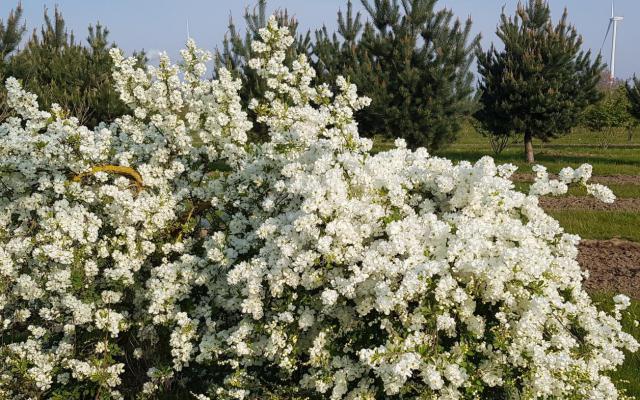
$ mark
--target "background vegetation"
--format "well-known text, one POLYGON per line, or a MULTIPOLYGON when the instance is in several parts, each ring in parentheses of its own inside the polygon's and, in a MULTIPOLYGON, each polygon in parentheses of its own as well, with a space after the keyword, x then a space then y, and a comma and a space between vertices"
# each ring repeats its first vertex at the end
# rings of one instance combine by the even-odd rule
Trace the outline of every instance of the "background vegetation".
MULTIPOLYGON (((56 103, 80 120, 80 123, 92 127, 101 122, 109 122, 128 111, 114 89, 111 75, 113 64, 108 53, 110 48, 115 47, 115 43, 109 42, 109 32, 107 28, 99 24, 89 26, 85 45, 77 42, 73 32, 67 30, 64 19, 60 11, 56 7, 53 17, 49 16, 48 11, 44 10, 44 24, 39 31, 35 29, 24 45, 19 47, 27 28, 22 22, 22 8, 20 4, 11 13, 5 23, 0 24, 0 80, 4 81, 8 77, 12 76, 21 80, 25 89, 38 95, 39 103, 47 108, 56 103)), ((3 91, 0 95, 0 119, 8 115, 3 91)), ((143 51, 137 55, 141 65, 147 62, 143 51)))

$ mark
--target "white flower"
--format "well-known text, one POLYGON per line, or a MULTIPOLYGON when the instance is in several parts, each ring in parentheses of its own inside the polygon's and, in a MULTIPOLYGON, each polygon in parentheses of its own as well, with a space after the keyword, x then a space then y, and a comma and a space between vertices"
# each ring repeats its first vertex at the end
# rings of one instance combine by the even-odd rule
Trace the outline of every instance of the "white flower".
POLYGON ((612 191, 607 187, 603 185, 599 184, 589 184, 585 187, 587 187, 587 192, 599 200, 605 203, 613 203, 616 199, 616 197, 612 191))
POLYGON ((444 381, 440 373, 436 370, 434 366, 429 365, 422 371, 422 376, 424 380, 428 385, 431 389, 436 391, 442 389, 444 385, 444 381))
POLYGON ((119 292, 112 291, 110 290, 106 290, 101 293, 101 297, 103 302, 106 304, 115 304, 119 302, 122 296, 123 295, 119 292))
POLYGON ((338 297, 338 293, 336 290, 330 289, 325 289, 322 293, 321 297, 322 301, 325 306, 333 306, 337 301, 338 297))
POLYGON ((124 316, 119 313, 109 309, 100 309, 95 312, 95 324, 98 329, 102 329, 110 332, 112 337, 117 337, 123 325, 124 316))
POLYGON ((619 294, 615 296, 614 295, 613 299, 616 305, 616 308, 618 308, 621 310, 627 309, 631 304, 630 298, 628 296, 621 294, 619 294))

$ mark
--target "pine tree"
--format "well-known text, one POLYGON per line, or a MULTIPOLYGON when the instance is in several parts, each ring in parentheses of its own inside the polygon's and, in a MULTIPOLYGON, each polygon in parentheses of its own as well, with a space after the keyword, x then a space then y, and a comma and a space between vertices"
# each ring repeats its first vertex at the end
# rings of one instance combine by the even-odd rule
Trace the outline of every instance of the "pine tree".
MULTIPOLYGON (((17 48, 26 30, 26 25, 22 21, 23 8, 20 2, 15 9, 11 10, 6 22, 0 18, 0 82, 4 82, 6 78, 6 60, 17 48)), ((6 106, 5 91, 0 89, 0 123, 8 116, 9 111, 6 106)))
POLYGON ((367 58, 366 52, 358 41, 364 25, 361 21, 361 15, 358 11, 354 16, 352 0, 348 0, 346 15, 339 9, 338 14, 338 31, 331 34, 325 26, 315 32, 315 41, 312 47, 313 57, 311 61, 315 70, 319 73, 318 79, 331 85, 335 84, 337 77, 342 76, 348 77, 355 82, 359 82, 369 78, 371 64, 366 62, 367 58))
MULTIPOLYGON (((62 13, 56 8, 52 17, 44 10, 44 23, 39 32, 35 30, 23 49, 14 53, 6 60, 3 73, 5 77, 13 76, 21 80, 26 89, 38 95, 38 102, 47 109, 55 102, 79 119, 81 123, 93 127, 101 121, 109 122, 128 111, 126 106, 121 102, 112 82, 112 62, 108 52, 114 45, 109 42, 107 29, 101 25, 89 26, 88 45, 77 43, 73 32, 68 32, 62 13)), ((142 66, 146 61, 143 53, 137 55, 142 66)))
POLYGON ((332 79, 339 74, 349 76, 363 94, 373 99, 371 106, 361 112, 357 119, 363 131, 371 135, 380 134, 390 137, 404 137, 411 147, 424 146, 435 150, 453 141, 462 121, 471 114, 473 107, 472 95, 473 91, 470 67, 480 38, 471 36, 471 21, 462 22, 455 20, 452 11, 446 9, 435 10, 437 0, 374 0, 373 5, 366 0, 361 1, 370 19, 362 28, 359 13, 354 16, 349 2, 346 17, 340 12, 338 20, 340 40, 334 35, 331 39, 324 30, 318 33, 314 53, 318 57, 321 76, 332 79))
POLYGON ((15 9, 11 10, 6 22, 0 18, 0 64, 4 61, 9 54, 16 50, 26 30, 26 25, 23 23, 21 24, 23 9, 20 2, 15 9))
POLYGON ((627 82, 626 86, 627 94, 630 105, 630 112, 633 117, 640 123, 640 79, 635 77, 630 81, 632 82, 627 82))
POLYGON ((478 53, 478 67, 482 80, 479 84, 481 108, 475 116, 494 135, 501 136, 516 134, 524 136, 526 161, 534 162, 533 137, 546 141, 568 132, 578 123, 585 108, 600 98, 597 86, 603 67, 600 56, 592 61, 590 52, 581 50, 582 38, 568 22, 568 13, 566 9, 558 23, 553 24, 548 3, 542 0, 530 0, 527 4, 519 3, 514 17, 508 17, 503 10, 497 34, 504 44, 504 50, 498 50, 492 45, 488 51, 478 53))
MULTIPOLYGON (((240 93, 241 98, 246 102, 253 98, 261 98, 266 88, 265 83, 257 75, 253 69, 249 68, 248 61, 255 56, 250 43, 259 38, 259 30, 266 27, 269 15, 266 10, 267 4, 266 0, 259 0, 258 4, 251 10, 247 7, 243 17, 246 24, 246 31, 243 36, 237 29, 232 17, 229 18, 228 30, 223 39, 222 48, 217 50, 214 56, 214 61, 216 68, 224 67, 232 72, 234 76, 241 79, 243 83, 240 93)), ((287 61, 293 60, 299 54, 310 56, 311 46, 311 39, 310 32, 298 35, 298 22, 294 17, 290 17, 286 9, 275 13, 278 23, 283 26, 287 26, 295 40, 287 55, 287 61)), ((266 127, 256 123, 252 135, 254 140, 260 140, 265 139, 266 127)), ((249 110, 250 115, 255 122, 255 115, 249 110)))

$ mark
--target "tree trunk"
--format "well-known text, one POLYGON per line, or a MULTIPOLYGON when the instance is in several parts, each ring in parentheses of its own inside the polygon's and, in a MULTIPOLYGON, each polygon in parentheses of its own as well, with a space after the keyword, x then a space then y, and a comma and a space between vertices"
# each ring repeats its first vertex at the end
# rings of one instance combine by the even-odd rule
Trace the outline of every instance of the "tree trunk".
POLYGON ((534 158, 533 145, 533 138, 531 134, 532 133, 525 133, 524 143, 525 147, 525 155, 527 163, 532 163, 536 160, 534 158))

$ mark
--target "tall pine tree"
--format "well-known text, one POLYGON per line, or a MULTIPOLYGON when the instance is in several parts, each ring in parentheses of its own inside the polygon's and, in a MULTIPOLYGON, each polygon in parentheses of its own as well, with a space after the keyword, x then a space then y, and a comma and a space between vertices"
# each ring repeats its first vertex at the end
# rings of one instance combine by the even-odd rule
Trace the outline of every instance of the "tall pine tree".
POLYGON ((373 5, 366 0, 361 1, 370 19, 362 28, 359 13, 354 16, 349 3, 346 16, 339 14, 339 39, 324 32, 318 32, 314 53, 318 58, 321 77, 334 78, 339 74, 348 75, 362 93, 372 99, 372 105, 359 114, 358 120, 364 133, 405 138, 411 147, 426 146, 431 149, 437 149, 453 141, 463 119, 471 114, 473 107, 472 95, 473 91, 470 68, 480 37, 471 35, 471 21, 462 22, 454 18, 452 11, 447 9, 436 10, 437 0, 374 0, 373 5))
MULTIPOLYGON (((371 63, 367 62, 368 58, 365 49, 358 44, 364 25, 361 21, 361 13, 353 13, 353 2, 348 0, 346 15, 339 9, 338 14, 338 28, 337 32, 330 33, 325 25, 315 32, 315 41, 312 48, 314 56, 311 61, 318 74, 318 79, 331 85, 335 84, 337 77, 342 76, 348 77, 353 81, 357 83, 367 79, 371 72, 371 63)), ((362 91, 363 87, 358 89, 362 91)))
POLYGON ((503 10, 497 34, 504 44, 504 49, 499 51, 492 45, 489 50, 478 54, 478 68, 482 79, 479 86, 481 107, 476 116, 485 128, 495 135, 501 136, 515 134, 524 135, 525 157, 528 162, 534 162, 533 137, 546 141, 568 132, 579 122, 581 114, 588 105, 597 101, 600 97, 597 87, 603 67, 600 56, 592 61, 591 53, 582 51, 582 38, 568 22, 568 14, 566 8, 558 24, 553 24, 548 3, 543 0, 530 0, 527 4, 519 3, 514 17, 508 17, 503 10))
POLYGON ((26 25, 22 21, 23 8, 20 2, 15 9, 11 10, 6 22, 0 18, 0 63, 3 63, 9 54, 16 50, 26 30, 26 25))
MULTIPOLYGON (((23 8, 20 2, 15 9, 11 10, 6 21, 0 18, 0 83, 4 82, 6 78, 6 60, 17 48, 26 30, 26 26, 22 21, 23 8)), ((0 123, 9 115, 9 110, 6 106, 6 95, 4 90, 0 90, 0 123)))

